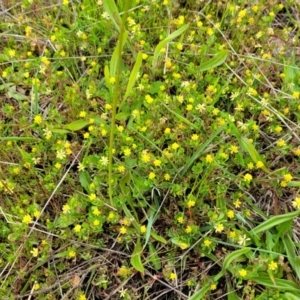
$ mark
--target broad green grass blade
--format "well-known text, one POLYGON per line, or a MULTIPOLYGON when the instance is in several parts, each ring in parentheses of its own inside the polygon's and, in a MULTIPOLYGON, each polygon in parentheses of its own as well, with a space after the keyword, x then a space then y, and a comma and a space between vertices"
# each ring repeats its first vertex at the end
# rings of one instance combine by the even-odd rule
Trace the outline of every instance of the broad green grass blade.
POLYGON ((77 120, 71 123, 65 125, 64 128, 71 131, 77 131, 82 129, 90 124, 89 121, 84 120, 80 119, 78 120, 77 120))
POLYGON ((177 30, 173 32, 173 33, 169 35, 157 45, 154 51, 153 63, 152 67, 153 69, 153 73, 155 70, 155 68, 157 64, 158 59, 161 53, 161 50, 171 41, 182 34, 182 33, 188 29, 189 25, 190 24, 185 24, 187 25, 184 25, 177 30))
POLYGON ((201 145, 190 159, 189 158, 185 166, 180 173, 181 176, 183 176, 189 169, 195 161, 202 153, 206 148, 213 140, 213 139, 223 131, 224 127, 224 125, 217 130, 201 145))
POLYGON ((106 85, 110 92, 111 94, 112 92, 112 86, 110 82, 110 73, 108 65, 107 64, 104 68, 104 73, 106 85))
MULTIPOLYGON (((259 161, 265 162, 264 161, 264 159, 262 157, 255 148, 253 144, 245 137, 242 137, 238 129, 235 125, 226 114, 223 114, 223 115, 226 119, 227 120, 232 132, 236 138, 241 147, 245 152, 249 154, 252 160, 256 163, 259 161)), ((270 172, 265 166, 262 168, 265 172, 270 173, 270 172)))
POLYGON ((288 259, 289 262, 293 269, 296 273, 299 281, 300 278, 300 257, 298 257, 296 253, 296 249, 295 245, 292 240, 290 236, 291 235, 284 235, 282 238, 283 243, 285 248, 288 259))
POLYGON ((151 235, 152 228, 153 224, 154 218, 153 218, 155 213, 156 212, 152 211, 148 219, 147 230, 146 229, 145 241, 143 249, 145 248, 148 242, 151 235))
POLYGON ((285 296, 284 300, 299 300, 300 298, 300 293, 295 293, 287 292, 285 293, 284 294, 284 298, 285 296))
POLYGON ((122 50, 127 40, 128 36, 128 32, 124 32, 124 33, 121 39, 122 43, 121 45, 119 40, 111 58, 110 65, 110 75, 111 77, 115 77, 117 72, 118 60, 122 58, 120 56, 119 58, 120 52, 119 46, 120 48, 121 46, 121 50, 122 50))
POLYGON ((138 240, 132 255, 130 261, 132 266, 138 271, 142 273, 144 273, 144 267, 141 258, 142 252, 142 248, 140 244, 140 240, 138 237, 138 240))
POLYGON ((120 31, 120 29, 122 22, 118 8, 116 5, 114 0, 103 0, 103 6, 105 10, 108 14, 115 26, 118 32, 120 31))
POLYGON ((36 141, 40 140, 39 138, 27 137, 0 137, 0 141, 36 141))
POLYGON ((300 211, 294 211, 294 212, 281 215, 277 216, 274 216, 267 220, 262 223, 253 229, 250 233, 256 235, 262 232, 270 229, 284 222, 285 222, 289 221, 297 217, 300 213, 300 211))
POLYGON ((295 292, 299 293, 300 289, 300 287, 296 284, 290 281, 283 279, 274 278, 275 286, 274 284, 270 278, 266 276, 261 276, 259 277, 255 277, 251 278, 251 281, 253 281, 261 285, 283 291, 295 292))
MULTIPOLYGON (((248 138, 244 137, 242 137, 240 143, 241 147, 248 153, 254 162, 254 163, 258 163, 256 162, 260 161, 264 162, 264 160, 260 154, 258 152, 254 146, 249 140, 248 138)), ((270 172, 265 166, 262 168, 265 172, 270 173, 270 172)))
POLYGON ((226 277, 226 283, 228 296, 227 300, 241 300, 241 298, 236 294, 234 289, 233 288, 231 283, 231 279, 228 277, 226 277))
POLYGON ((247 247, 241 249, 237 250, 236 250, 227 255, 224 260, 223 267, 224 269, 228 269, 231 263, 235 260, 241 256, 242 256, 250 251, 251 249, 247 247))
POLYGON ((167 244, 167 241, 161 236, 157 234, 152 230, 151 231, 151 237, 157 241, 158 241, 164 244, 167 244))
POLYGON ((151 242, 148 243, 149 249, 149 260, 153 266, 157 271, 161 269, 161 266, 160 257, 159 257, 155 248, 151 242))
POLYGON ((199 127, 194 124, 187 119, 182 116, 169 108, 166 104, 161 104, 169 111, 180 120, 193 128, 197 130, 199 130, 199 127))
POLYGON ((140 69, 142 62, 142 54, 140 51, 137 55, 134 66, 131 72, 127 86, 126 91, 124 96, 123 101, 125 101, 132 91, 134 85, 138 75, 138 73, 140 69))
MULTIPOLYGON (((210 289, 210 283, 207 283, 203 285, 202 288, 189 298, 188 300, 203 300, 206 295, 210 289)), ((223 270, 222 271, 218 273, 218 274, 214 276, 214 281, 216 282, 227 273, 223 270)))
POLYGON ((224 63, 228 55, 229 51, 225 50, 223 50, 216 54, 213 58, 206 62, 202 63, 198 69, 200 71, 204 71, 215 68, 216 67, 224 63))

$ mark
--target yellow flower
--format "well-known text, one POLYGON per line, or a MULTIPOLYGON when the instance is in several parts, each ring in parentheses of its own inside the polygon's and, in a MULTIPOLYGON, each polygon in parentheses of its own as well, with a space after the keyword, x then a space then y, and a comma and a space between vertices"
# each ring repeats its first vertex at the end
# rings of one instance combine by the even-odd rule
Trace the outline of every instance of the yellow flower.
POLYGON ((205 238, 204 243, 205 247, 209 247, 212 243, 210 240, 206 239, 205 238))
POLYGON ((97 194, 93 193, 89 195, 89 199, 92 201, 96 199, 96 195, 97 194))
POLYGON ((199 135, 197 134, 193 134, 191 138, 193 141, 197 141, 199 139, 199 135))
POLYGON ((230 210, 227 212, 227 214, 228 218, 233 219, 235 215, 234 211, 230 210))
POLYGON ((169 276, 169 277, 171 280, 175 280, 177 277, 176 273, 172 272, 169 276))
POLYGON ((154 172, 150 172, 148 178, 152 180, 153 179, 155 178, 155 173, 154 172))
POLYGON ((171 146, 172 149, 175 150, 179 148, 179 144, 177 143, 173 143, 171 146))
POLYGON ((264 163, 262 161, 258 161, 256 164, 256 166, 258 169, 264 167, 264 163))
POLYGON ((294 150, 293 148, 293 152, 296 156, 300 156, 300 148, 295 148, 294 150))
POLYGON ((297 209, 300 209, 300 197, 296 197, 294 201, 292 203, 293 207, 297 209))
POLYGON ((278 264, 276 262, 272 261, 268 264, 268 269, 272 271, 274 271, 278 268, 278 264))
POLYGON ((94 208, 92 213, 96 216, 99 216, 101 213, 99 209, 98 208, 94 208))
POLYGON ((299 99, 300 93, 298 91, 294 91, 296 92, 293 92, 293 98, 295 99, 299 99))
POLYGON ((24 216, 22 220, 22 223, 29 224, 32 222, 32 219, 30 215, 28 214, 24 216))
POLYGON ((209 163, 213 162, 213 156, 210 154, 208 154, 205 159, 206 162, 209 163))
MULTIPOLYGON (((87 300, 86 296, 84 294, 82 294, 78 297, 78 300, 87 300)), ((63 0, 66 1, 66 0, 63 0)), ((68 0, 67 1, 68 1, 68 0)))
POLYGON ((289 182, 293 179, 293 176, 290 174, 288 173, 283 176, 284 177, 284 181, 289 182))
POLYGON ((36 115, 34 118, 34 123, 39 124, 41 124, 43 120, 41 115, 39 114, 40 115, 36 115))
POLYGON ((159 159, 155 159, 153 162, 154 166, 158 167, 161 166, 161 161, 159 159))
POLYGON ((247 173, 244 175, 244 180, 248 182, 250 182, 253 178, 251 174, 247 173))
POLYGON ((231 154, 238 153, 238 147, 236 145, 232 145, 231 144, 230 149, 231 154))
POLYGON ((215 284, 211 284, 210 286, 210 290, 214 291, 215 289, 216 291, 217 285, 215 284))
POLYGON ((93 223, 94 226, 99 226, 100 222, 99 220, 94 220, 93 223))
POLYGON ((239 272, 239 274, 241 277, 245 277, 247 275, 247 271, 245 269, 241 269, 239 272))
POLYGON ((140 231, 141 233, 145 233, 147 229, 145 225, 143 225, 140 227, 140 231))
POLYGON ((34 248, 29 252, 31 253, 33 257, 37 257, 38 255, 38 248, 34 248))
POLYGON ((80 226, 79 224, 74 227, 74 232, 79 233, 80 232, 82 227, 81 228, 81 224, 80 226))
POLYGON ((114 84, 116 81, 115 77, 110 77, 110 79, 109 80, 111 84, 114 84))
POLYGON ((224 229, 224 225, 223 224, 219 224, 214 227, 216 232, 219 233, 223 231, 224 229))
POLYGON ((194 207, 196 202, 194 201, 196 200, 189 200, 187 203, 188 208, 194 207))
POLYGON ((171 131, 171 129, 170 128, 166 128, 164 131, 165 134, 169 134, 171 131))
POLYGON ((187 226, 185 230, 185 232, 189 234, 190 233, 192 232, 192 227, 191 226, 187 226))
POLYGON ((127 230, 125 226, 122 226, 119 231, 120 231, 121 234, 126 234, 127 230))
POLYGON ((276 144, 278 145, 276 146, 283 147, 287 144, 286 143, 284 140, 280 139, 281 140, 278 140, 276 144))
POLYGON ((167 172, 164 176, 164 179, 167 181, 169 181, 171 177, 167 172))
POLYGON ((125 156, 130 156, 131 152, 132 151, 128 148, 126 148, 126 150, 125 148, 123 152, 125 156))
MULTIPOLYGON (((181 224, 185 221, 184 220, 183 216, 179 216, 177 219, 177 222, 181 224)), ((300 199, 300 198, 299 197, 299 199, 300 199)))
POLYGON ((117 274, 117 275, 122 276, 126 276, 130 274, 130 270, 129 268, 125 266, 121 266, 118 271, 117 274))
POLYGON ((64 204, 66 205, 63 205, 62 209, 64 214, 66 214, 70 212, 70 206, 68 204, 64 204))
POLYGON ((74 258, 76 256, 76 252, 74 250, 70 250, 68 253, 68 257, 70 258, 74 258))

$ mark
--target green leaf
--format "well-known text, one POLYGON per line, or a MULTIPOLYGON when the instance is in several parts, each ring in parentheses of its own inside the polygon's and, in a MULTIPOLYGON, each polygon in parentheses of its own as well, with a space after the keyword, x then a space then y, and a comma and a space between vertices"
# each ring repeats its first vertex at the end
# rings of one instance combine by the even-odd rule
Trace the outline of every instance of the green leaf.
POLYGON ((185 25, 184 25, 177 30, 173 32, 173 33, 169 35, 157 45, 154 51, 153 63, 152 67, 154 72, 157 64, 158 59, 161 53, 161 50, 171 41, 182 34, 182 33, 188 29, 189 25, 187 24, 185 25))
POLYGON ((213 140, 214 138, 222 132, 225 127, 223 126, 217 130, 202 144, 201 145, 193 155, 192 157, 188 159, 186 164, 182 170, 181 169, 180 175, 183 176, 189 169, 195 161, 202 153, 213 140))
POLYGON ((170 109, 167 104, 162 103, 163 106, 174 115, 180 120, 182 121, 193 128, 197 130, 199 130, 199 127, 194 124, 187 119, 176 112, 170 109))
POLYGON ((0 137, 0 141, 36 141, 40 140, 39 138, 29 137, 12 137, 8 136, 10 137, 0 137))
POLYGON ((275 285, 269 277, 265 276, 258 276, 260 277, 255 277, 251 278, 251 281, 253 281, 261 285, 263 285, 267 287, 273 288, 277 290, 287 291, 294 292, 298 292, 299 294, 300 287, 296 284, 290 281, 283 279, 274 278, 273 281, 274 279, 275 285))
POLYGON ((130 260, 132 266, 138 271, 142 273, 144 273, 144 267, 141 260, 142 251, 142 247, 141 247, 139 239, 138 240, 133 253, 130 260))
POLYGON ((121 19, 119 11, 117 6, 116 5, 114 0, 103 0, 103 6, 106 12, 107 12, 119 33, 120 29, 120 27, 122 23, 122 19, 121 19))
POLYGON ((115 117, 116 119, 117 120, 123 122, 124 122, 130 117, 130 113, 128 112, 123 111, 118 113, 117 113, 115 117))
POLYGON ((295 211, 293 212, 277 216, 274 216, 267 220, 262 223, 250 231, 251 234, 258 235, 258 233, 268 230, 280 224, 281 223, 286 222, 295 218, 300 214, 300 211, 295 211))
POLYGON ((82 120, 84 119, 81 119, 77 120, 64 126, 67 130, 73 131, 77 131, 82 129, 91 123, 88 122, 90 121, 82 120))
POLYGON ((104 73, 106 85, 110 92, 112 93, 112 86, 110 82, 110 73, 108 65, 105 65, 104 69, 104 73))
POLYGON ((123 58, 119 57, 120 53, 120 49, 119 48, 123 49, 124 46, 127 40, 128 36, 128 32, 124 32, 121 39, 118 40, 117 46, 116 46, 112 56, 111 58, 110 65, 110 75, 111 77, 115 77, 117 73, 117 71, 118 59, 123 60, 121 59, 123 58), (121 40, 122 44, 120 44, 120 40, 121 40))
POLYGON ((286 292, 285 294, 284 292, 285 300, 299 300, 300 298, 300 293, 296 293, 286 292))
POLYGON ((209 292, 210 288, 210 284, 207 283, 203 285, 202 288, 189 298, 188 300, 200 300, 204 299, 205 295, 209 292))
POLYGON ((167 244, 167 242, 164 238, 157 234, 152 230, 151 231, 151 237, 155 239, 155 240, 160 242, 164 244, 167 244))
POLYGON ((54 133, 63 134, 71 133, 70 132, 70 130, 61 129, 55 128, 50 130, 54 133))
POLYGON ((293 269, 295 271, 299 281, 300 278, 300 257, 297 256, 296 249, 295 245, 290 236, 291 235, 283 235, 281 239, 282 239, 289 262, 293 269))
POLYGON ((161 269, 162 268, 160 260, 160 257, 159 257, 155 248, 151 242, 148 243, 149 251, 149 260, 150 262, 157 271, 161 269))
POLYGON ((223 263, 223 267, 224 269, 228 269, 231 263, 235 260, 241 256, 242 256, 247 253, 251 250, 249 247, 245 247, 245 248, 240 249, 232 252, 226 256, 223 263))
POLYGON ((204 71, 214 68, 224 63, 228 55, 229 51, 225 50, 223 50, 216 54, 213 58, 208 61, 201 64, 198 70, 201 72, 204 71))
POLYGON ((83 170, 79 172, 79 180, 81 184, 81 185, 85 190, 89 191, 90 189, 90 177, 88 172, 83 170))
POLYGON ((138 73, 140 69, 142 62, 142 54, 140 51, 137 55, 137 56, 135 59, 135 63, 130 75, 127 86, 123 101, 125 101, 132 91, 134 85, 136 80, 137 80, 138 73))
MULTIPOLYGON (((260 161, 264 162, 264 160, 260 154, 257 151, 254 146, 249 140, 248 138, 244 137, 242 137, 240 141, 239 141, 242 148, 247 152, 248 152, 250 156, 254 162, 254 163, 258 163, 256 162, 260 161)), ((265 172, 270 173, 270 172, 264 165, 262 168, 265 172)))
POLYGON ((149 91, 150 94, 158 94, 160 90, 160 87, 164 85, 165 84, 161 81, 156 81, 152 83, 149 91))

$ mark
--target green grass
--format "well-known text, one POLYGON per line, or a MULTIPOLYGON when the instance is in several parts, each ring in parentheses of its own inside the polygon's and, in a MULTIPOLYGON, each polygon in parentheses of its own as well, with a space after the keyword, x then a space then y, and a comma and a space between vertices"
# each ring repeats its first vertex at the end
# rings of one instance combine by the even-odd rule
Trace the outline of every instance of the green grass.
POLYGON ((299 243, 300 183, 299 171, 300 149, 299 126, 300 115, 299 23, 297 18, 300 8, 296 1, 210 1, 117 1, 107 0, 63 1, 54 5, 44 1, 24 0, 17 4, 13 1, 6 1, 0 16, 0 169, 0 299, 187 299, 191 300, 212 299, 300 299, 299 243))

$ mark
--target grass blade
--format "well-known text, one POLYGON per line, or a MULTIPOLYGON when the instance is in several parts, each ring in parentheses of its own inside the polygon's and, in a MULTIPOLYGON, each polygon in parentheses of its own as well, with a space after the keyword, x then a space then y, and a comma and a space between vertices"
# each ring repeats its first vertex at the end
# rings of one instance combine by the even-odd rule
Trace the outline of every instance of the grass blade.
POLYGON ((180 173, 181 176, 183 176, 188 170, 195 161, 202 153, 206 148, 213 140, 213 139, 223 131, 224 127, 225 126, 222 126, 211 135, 198 149, 191 158, 190 158, 185 166, 180 173))
POLYGON ((257 235, 262 232, 270 229, 284 222, 286 222, 292 220, 297 217, 300 213, 300 211, 294 211, 294 212, 272 217, 259 225, 253 229, 250 233, 252 233, 255 235, 257 235))
POLYGON ((198 70, 202 72, 207 70, 212 69, 224 63, 228 55, 229 51, 225 50, 223 50, 216 54, 213 58, 208 61, 201 64, 198 70))
POLYGON ((135 63, 130 75, 126 90, 123 100, 123 102, 125 101, 132 91, 132 89, 134 85, 137 78, 138 73, 140 69, 142 62, 142 54, 143 53, 139 52, 136 59, 135 63))
POLYGON ((130 260, 132 266, 138 271, 142 273, 144 273, 144 267, 142 263, 141 256, 142 252, 142 248, 140 244, 140 240, 138 239, 137 243, 134 250, 130 260))
POLYGON ((224 260, 223 267, 224 269, 228 269, 232 262, 238 258, 238 257, 242 256, 250 251, 250 248, 246 247, 238 250, 236 250, 227 255, 224 260))
POLYGON ((161 50, 171 41, 182 34, 182 33, 188 29, 189 25, 190 24, 186 24, 175 31, 171 34, 169 35, 157 45, 154 51, 153 64, 152 66, 153 70, 154 73, 155 69, 158 59, 161 53, 161 50))
POLYGON ((120 29, 122 22, 118 8, 116 5, 114 0, 103 0, 103 6, 105 10, 108 14, 110 18, 114 24, 118 32, 120 31, 120 29))

